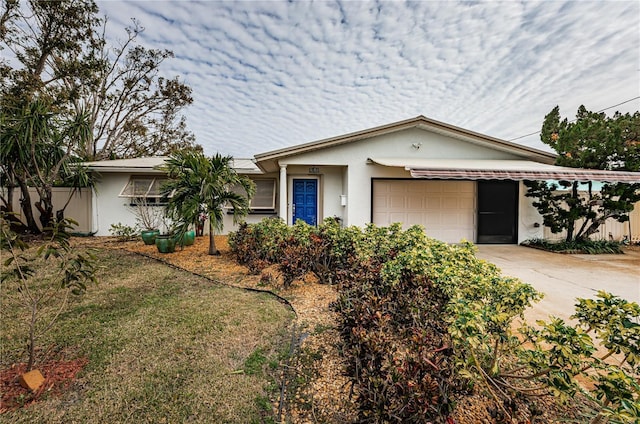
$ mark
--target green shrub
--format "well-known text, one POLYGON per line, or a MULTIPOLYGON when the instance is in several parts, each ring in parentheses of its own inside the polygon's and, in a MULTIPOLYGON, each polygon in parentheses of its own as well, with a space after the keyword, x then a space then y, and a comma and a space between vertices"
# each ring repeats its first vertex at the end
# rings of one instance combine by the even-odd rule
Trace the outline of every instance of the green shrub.
POLYGON ((361 420, 369 421, 415 420, 413 412, 419 411, 434 419, 446 413, 447 401, 468 387, 487 393, 503 416, 515 416, 516 398, 528 402, 541 394, 552 394, 564 401, 579 391, 601 406, 594 421, 606 419, 612 422, 635 422, 638 418, 640 343, 640 307, 606 293, 598 293, 599 300, 579 300, 573 317, 580 322, 576 325, 569 325, 557 319, 538 323, 540 329, 514 325, 516 318, 523 318, 523 312, 541 297, 531 286, 514 279, 503 277, 494 265, 476 258, 472 244, 452 246, 425 237, 422 229, 416 226, 400 234, 396 228, 384 229, 370 227, 366 231, 371 246, 362 248, 357 268, 363 271, 343 280, 335 307, 340 314, 342 333, 351 374, 362 396, 360 402, 361 420), (407 398, 404 391, 397 390, 407 384, 421 394, 430 393, 431 397, 407 398), (593 390, 585 391, 577 379, 592 381, 593 390), (603 360, 615 354, 621 357, 617 366, 603 360), (597 357, 595 346, 601 343, 607 351, 597 357), (429 384, 438 383, 439 393, 429 392, 429 384), (445 352, 450 355, 429 356, 425 353, 445 352), (415 367, 413 353, 424 368, 415 367), (392 363, 404 364, 393 371, 392 363), (415 386, 420 380, 426 386, 415 386))
POLYGON ((568 253, 599 254, 622 254, 622 244, 616 241, 598 240, 573 240, 568 242, 564 240, 558 241, 551 241, 543 239, 534 239, 524 241, 522 245, 540 248, 551 252, 568 253))
POLYGON ((238 262, 247 266, 252 273, 257 273, 268 266, 277 264, 286 288, 295 280, 310 272, 314 273, 321 283, 332 284, 336 270, 345 265, 349 255, 354 253, 358 239, 362 235, 358 228, 341 229, 339 221, 333 218, 327 218, 318 228, 299 220, 294 226, 287 226, 282 219, 267 218, 256 224, 241 224, 237 232, 229 234, 229 245, 238 262))
MULTIPOLYGON (((332 308, 338 313, 344 353, 348 366, 347 370, 357 388, 359 404, 359 421, 366 422, 408 421, 414 422, 447 415, 452 406, 450 394, 462 389, 461 382, 455 375, 451 344, 446 322, 442 318, 449 298, 425 275, 418 277, 397 267, 392 270, 386 268, 387 260, 394 261, 398 254, 387 241, 387 237, 403 238, 393 228, 389 230, 370 227, 364 230, 372 244, 362 250, 368 257, 353 257, 352 267, 344 267, 337 276, 339 295, 332 308), (396 271, 395 278, 389 278, 385 273, 396 271), (381 250, 370 249, 373 244, 381 250)), ((410 236, 401 242, 411 245, 410 236)))
POLYGON ((124 242, 134 240, 139 236, 139 231, 137 227, 128 226, 119 222, 116 224, 112 224, 109 230, 110 234, 116 236, 118 241, 124 242))
POLYGON ((282 256, 282 242, 288 235, 290 230, 284 221, 279 218, 266 218, 259 223, 253 224, 241 223, 238 230, 229 234, 228 242, 232 252, 239 263, 247 266, 252 273, 258 273, 263 269, 268 266, 279 262, 282 256))
POLYGON ((328 218, 318 227, 311 226, 302 221, 298 221, 294 226, 290 227, 290 236, 282 242, 281 250, 282 254, 279 269, 283 276, 285 287, 297 278, 301 278, 308 273, 313 273, 322 284, 334 284, 336 273, 345 268, 350 266, 350 259, 355 253, 362 234, 357 227, 346 229, 341 228, 339 221, 333 218, 328 218))
POLYGON ((502 276, 496 266, 476 258, 473 244, 451 245, 426 237, 423 228, 416 226, 403 231, 398 223, 389 227, 341 228, 337 220, 327 220, 316 228, 300 222, 291 227, 268 221, 242 228, 233 237, 232 245, 237 256, 245 260, 279 265, 286 285, 308 272, 316 273, 321 282, 337 284, 338 296, 331 308, 337 312, 347 370, 357 389, 360 422, 444 420, 452 407, 452 400, 471 390, 489 395, 494 401, 492 408, 503 417, 514 417, 517 404, 524 405, 539 395, 552 394, 564 399, 580 391, 600 405, 593 421, 636 422, 640 417, 638 376, 640 372, 640 306, 600 292, 597 300, 579 299, 574 317, 578 323, 570 326, 556 317, 535 327, 515 323, 518 318, 524 322, 523 312, 542 297, 530 285, 502 276), (593 389, 588 393, 577 382, 577 378, 591 380, 593 389), (608 352, 596 357, 596 344, 601 344, 608 352), (620 357, 616 366, 604 362, 612 355, 620 357))

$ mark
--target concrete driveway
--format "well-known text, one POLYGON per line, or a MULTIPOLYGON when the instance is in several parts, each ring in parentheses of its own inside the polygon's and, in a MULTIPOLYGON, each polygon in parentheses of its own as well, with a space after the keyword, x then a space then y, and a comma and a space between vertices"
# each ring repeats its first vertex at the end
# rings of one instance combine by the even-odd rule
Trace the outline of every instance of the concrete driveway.
POLYGON ((532 285, 537 290, 545 294, 544 298, 525 314, 528 320, 545 319, 552 315, 566 319, 574 313, 575 298, 593 298, 598 290, 604 290, 631 301, 640 303, 640 249, 629 250, 623 255, 574 255, 550 253, 536 249, 514 245, 478 245, 477 256, 495 264, 502 270, 503 275, 512 276, 532 285))

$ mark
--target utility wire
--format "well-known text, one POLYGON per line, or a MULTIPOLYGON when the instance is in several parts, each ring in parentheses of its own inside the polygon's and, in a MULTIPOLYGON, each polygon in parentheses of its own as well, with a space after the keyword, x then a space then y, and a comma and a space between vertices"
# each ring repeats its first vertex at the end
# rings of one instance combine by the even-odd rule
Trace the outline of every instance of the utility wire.
MULTIPOLYGON (((635 97, 627 100, 600 110, 595 113, 599 113, 630 102, 635 100, 640 99, 640 95, 635 97)), ((525 135, 510 139, 507 141, 513 141, 527 137, 537 134, 538 134, 542 131, 540 130, 533 132, 525 135)), ((578 119, 574 119, 569 121, 567 122, 573 122, 577 120, 578 119)))

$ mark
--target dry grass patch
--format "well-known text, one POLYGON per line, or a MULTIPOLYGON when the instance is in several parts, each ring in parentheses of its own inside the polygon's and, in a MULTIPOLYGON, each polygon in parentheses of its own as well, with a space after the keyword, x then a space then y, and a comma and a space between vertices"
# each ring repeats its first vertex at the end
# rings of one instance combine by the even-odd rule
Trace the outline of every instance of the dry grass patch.
MULTIPOLYGON (((89 363, 70 388, 60 396, 43 394, 41 400, 27 407, 0 414, 0 422, 73 422, 94 423, 113 422, 166 423, 177 422, 263 422, 272 416, 271 408, 264 401, 271 393, 266 389, 271 383, 270 375, 280 353, 289 350, 287 328, 293 317, 292 312, 271 297, 218 285, 210 281, 124 251, 115 249, 99 251, 99 286, 90 288, 82 298, 75 299, 52 332, 43 339, 43 346, 55 346, 45 360, 55 356, 58 351, 72 352, 76 357, 88 357, 89 363), (260 361, 255 365, 255 352, 259 352, 260 361)), ((24 359, 22 341, 18 336, 18 310, 13 308, 14 294, 2 290, 3 322, 10 330, 0 333, 2 348, 1 368, 6 368, 24 359)))

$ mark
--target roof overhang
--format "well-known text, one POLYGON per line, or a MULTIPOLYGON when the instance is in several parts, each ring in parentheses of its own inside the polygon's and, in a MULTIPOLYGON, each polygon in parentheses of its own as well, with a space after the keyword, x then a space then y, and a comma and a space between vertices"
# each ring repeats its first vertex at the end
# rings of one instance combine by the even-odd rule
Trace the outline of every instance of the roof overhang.
MULTIPOLYGON (((165 162, 168 157, 145 157, 139 158, 108 160, 82 163, 91 171, 102 173, 118 173, 141 174, 165 174, 166 172, 160 168, 165 162)), ((239 174, 262 174, 262 172, 251 159, 238 158, 234 158, 232 166, 239 174)))
POLYGON ((256 163, 264 172, 274 172, 279 168, 278 161, 288 157, 341 145, 414 128, 432 132, 519 156, 528 159, 546 163, 554 163, 556 154, 521 145, 489 136, 425 117, 421 115, 410 119, 329 138, 262 153, 255 155, 256 163))
POLYGON ((145 157, 143 158, 120 159, 89 162, 82 163, 91 171, 102 173, 119 173, 142 174, 162 174, 165 173, 156 167, 163 165, 167 157, 145 157))
POLYGON ((564 167, 524 160, 482 160, 460 159, 423 159, 401 158, 371 158, 368 162, 383 166, 403 168, 410 173, 413 178, 432 179, 477 180, 559 180, 640 183, 640 172, 616 171, 599 170, 564 167))

